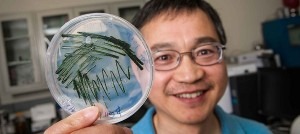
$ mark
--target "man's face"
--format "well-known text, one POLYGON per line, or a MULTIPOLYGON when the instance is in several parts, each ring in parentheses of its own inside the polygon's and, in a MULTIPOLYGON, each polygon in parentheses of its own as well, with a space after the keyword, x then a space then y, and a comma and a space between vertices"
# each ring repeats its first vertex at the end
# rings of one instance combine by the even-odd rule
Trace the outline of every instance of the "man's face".
MULTIPOLYGON (((201 66, 194 63, 191 57, 185 55, 182 57, 180 65, 176 68, 168 71, 155 71, 153 84, 151 92, 149 96, 150 101, 155 105, 157 112, 158 118, 166 118, 169 120, 175 120, 182 123, 194 124, 203 122, 207 117, 212 116, 213 110, 218 101, 223 94, 227 83, 227 75, 225 63, 223 62, 209 66, 201 66)), ((216 31, 211 21, 204 12, 199 10, 191 12, 178 14, 176 15, 178 16, 162 14, 160 16, 156 17, 144 26, 141 31, 148 45, 152 51, 163 50, 175 50, 182 53, 191 51, 203 42, 212 41, 219 41, 216 31)))

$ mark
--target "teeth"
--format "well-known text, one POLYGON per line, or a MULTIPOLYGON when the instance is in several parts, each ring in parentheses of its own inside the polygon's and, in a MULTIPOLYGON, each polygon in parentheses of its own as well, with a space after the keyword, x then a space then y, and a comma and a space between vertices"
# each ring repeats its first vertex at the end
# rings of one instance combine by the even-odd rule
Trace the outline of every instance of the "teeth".
POLYGON ((190 99, 195 98, 201 95, 202 93, 203 95, 203 91, 197 91, 199 92, 189 93, 185 93, 176 95, 177 97, 182 98, 190 99))

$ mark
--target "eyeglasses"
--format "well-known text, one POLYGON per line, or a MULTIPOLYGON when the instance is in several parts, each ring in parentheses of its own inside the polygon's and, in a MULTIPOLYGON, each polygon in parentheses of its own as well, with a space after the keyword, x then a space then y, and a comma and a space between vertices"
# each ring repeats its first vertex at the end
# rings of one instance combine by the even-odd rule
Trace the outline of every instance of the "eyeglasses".
POLYGON ((197 64, 203 66, 208 66, 219 63, 222 61, 223 57, 223 49, 225 49, 225 46, 219 43, 215 42, 209 42, 211 43, 206 43, 194 49, 190 52, 185 52, 181 53, 177 51, 173 50, 160 50, 156 51, 152 54, 154 62, 155 69, 159 71, 164 71, 171 70, 175 68, 180 64, 182 56, 185 55, 190 55, 193 61, 197 64))

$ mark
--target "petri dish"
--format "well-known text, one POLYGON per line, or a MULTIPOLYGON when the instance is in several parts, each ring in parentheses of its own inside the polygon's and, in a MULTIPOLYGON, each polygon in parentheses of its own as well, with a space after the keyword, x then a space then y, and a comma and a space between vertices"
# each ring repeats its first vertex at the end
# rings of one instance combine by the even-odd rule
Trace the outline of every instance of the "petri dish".
POLYGON ((80 16, 73 19, 64 24, 54 36, 46 53, 46 59, 45 72, 47 83, 52 95, 56 101, 66 112, 70 114, 90 106, 95 105, 101 107, 103 111, 96 123, 117 123, 129 117, 133 114, 143 105, 147 98, 151 88, 153 76, 153 63, 150 51, 141 34, 131 23, 119 17, 110 14, 102 13, 93 13, 80 16))

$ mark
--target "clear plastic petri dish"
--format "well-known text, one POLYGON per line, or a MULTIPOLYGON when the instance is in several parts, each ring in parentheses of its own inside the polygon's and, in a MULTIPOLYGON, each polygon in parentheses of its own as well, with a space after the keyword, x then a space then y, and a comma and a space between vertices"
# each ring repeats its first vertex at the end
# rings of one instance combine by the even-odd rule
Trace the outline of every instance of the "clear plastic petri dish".
POLYGON ((46 54, 46 61, 45 70, 47 83, 52 95, 56 101, 64 110, 70 114, 90 106, 95 105, 101 107, 103 111, 100 118, 95 123, 117 123, 129 117, 133 114, 143 105, 147 98, 151 88, 153 76, 153 63, 150 51, 139 31, 135 27, 125 20, 119 17, 110 14, 102 13, 94 13, 77 17, 64 24, 52 39, 46 54))

